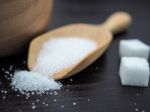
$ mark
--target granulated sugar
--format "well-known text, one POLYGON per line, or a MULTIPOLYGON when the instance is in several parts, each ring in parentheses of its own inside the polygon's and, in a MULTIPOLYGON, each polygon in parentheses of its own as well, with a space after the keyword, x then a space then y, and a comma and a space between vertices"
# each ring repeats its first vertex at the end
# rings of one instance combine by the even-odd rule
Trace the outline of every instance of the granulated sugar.
POLYGON ((43 45, 43 49, 39 55, 38 59, 37 60, 37 66, 36 64, 35 70, 43 73, 53 75, 53 74, 58 72, 63 69, 67 68, 81 61, 81 60, 95 49, 96 49, 96 43, 94 41, 82 38, 76 38, 78 37, 72 38, 64 38, 63 37, 59 38, 51 39, 43 45))
MULTIPOLYGON (((60 71, 61 70, 69 67, 81 61, 81 60, 95 49, 96 49, 96 43, 93 41, 86 39, 80 38, 74 37, 76 38, 68 38, 60 37, 62 38, 57 38, 48 40, 43 46, 41 52, 40 52, 38 57, 36 67, 35 65, 34 71, 29 72, 27 71, 23 71, 15 72, 14 76, 12 79, 12 80, 11 84, 13 88, 18 90, 23 93, 25 92, 23 91, 36 91, 43 92, 49 90, 59 89, 62 85, 54 80, 51 76, 55 73, 60 71)), ((54 92, 54 95, 57 95, 57 92, 54 92)))
POLYGON ((26 71, 18 71, 20 72, 16 72, 12 80, 11 85, 15 88, 19 90, 20 92, 29 91, 36 91, 34 90, 42 92, 52 89, 59 89, 61 86, 61 84, 60 84, 55 81, 51 79, 47 75, 43 75, 37 72, 31 71, 30 72, 26 71))
POLYGON ((76 102, 73 102, 74 107, 76 104, 76 102))

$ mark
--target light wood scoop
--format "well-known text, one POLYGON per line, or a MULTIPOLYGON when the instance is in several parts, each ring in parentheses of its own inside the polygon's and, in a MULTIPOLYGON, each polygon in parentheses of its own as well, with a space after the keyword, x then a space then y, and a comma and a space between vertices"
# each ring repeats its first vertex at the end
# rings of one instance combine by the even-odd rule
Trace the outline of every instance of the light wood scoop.
POLYGON ((104 24, 99 25, 83 24, 85 23, 72 24, 64 26, 48 32, 42 35, 37 37, 38 38, 33 39, 30 45, 28 59, 28 68, 32 71, 35 66, 37 61, 38 54, 40 53, 43 43, 47 41, 49 39, 54 38, 74 36, 82 38, 87 38, 93 40, 97 43, 97 49, 92 52, 83 59, 83 60, 76 64, 71 66, 71 67, 64 69, 57 73, 53 75, 53 77, 55 80, 59 80, 64 79, 73 75, 79 72, 88 66, 92 63, 103 54, 110 44, 112 40, 112 34, 118 33, 126 29, 130 25, 131 21, 131 17, 128 13, 124 12, 117 12, 113 14, 103 23, 104 24))

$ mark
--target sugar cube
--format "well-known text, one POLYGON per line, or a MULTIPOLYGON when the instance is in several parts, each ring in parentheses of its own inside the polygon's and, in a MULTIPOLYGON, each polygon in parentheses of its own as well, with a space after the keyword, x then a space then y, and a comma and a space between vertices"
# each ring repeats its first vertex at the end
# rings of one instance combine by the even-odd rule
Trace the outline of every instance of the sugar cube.
POLYGON ((122 85, 135 86, 140 86, 147 87, 148 85, 150 72, 149 70, 149 66, 148 62, 145 58, 133 57, 122 57, 121 60, 120 68, 119 73, 121 80, 122 85))
POLYGON ((119 52, 121 57, 142 57, 146 59, 148 59, 150 50, 150 47, 148 45, 137 39, 131 39, 129 40, 121 40, 120 43, 119 48, 119 52))

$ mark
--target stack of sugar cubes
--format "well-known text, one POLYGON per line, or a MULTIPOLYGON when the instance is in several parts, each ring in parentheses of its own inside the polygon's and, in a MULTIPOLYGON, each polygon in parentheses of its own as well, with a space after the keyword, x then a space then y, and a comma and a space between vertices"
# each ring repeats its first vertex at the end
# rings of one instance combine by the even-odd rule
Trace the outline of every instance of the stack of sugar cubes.
POLYGON ((122 40, 120 41, 119 50, 120 55, 121 59, 120 70, 119 69, 119 74, 121 81, 122 85, 133 86, 148 87, 150 71, 149 66, 148 60, 150 49, 150 47, 141 41, 137 39, 131 39, 127 40, 122 40))

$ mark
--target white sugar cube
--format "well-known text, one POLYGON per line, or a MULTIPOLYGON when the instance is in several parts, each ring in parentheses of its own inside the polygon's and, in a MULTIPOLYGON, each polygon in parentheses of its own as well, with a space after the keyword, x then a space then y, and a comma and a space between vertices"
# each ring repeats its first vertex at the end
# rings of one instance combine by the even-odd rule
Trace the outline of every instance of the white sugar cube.
POLYGON ((149 69, 149 65, 147 60, 143 58, 135 57, 125 57, 121 58, 120 70, 119 73, 121 80, 122 85, 135 86, 140 86, 147 87, 148 85, 150 72, 149 69))
POLYGON ((120 56, 123 57, 142 57, 146 59, 148 59, 150 50, 150 47, 148 45, 137 39, 131 39, 129 40, 121 40, 120 43, 119 48, 120 56))

